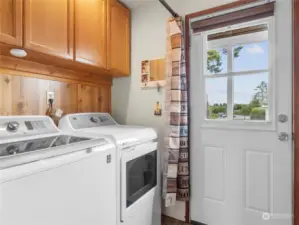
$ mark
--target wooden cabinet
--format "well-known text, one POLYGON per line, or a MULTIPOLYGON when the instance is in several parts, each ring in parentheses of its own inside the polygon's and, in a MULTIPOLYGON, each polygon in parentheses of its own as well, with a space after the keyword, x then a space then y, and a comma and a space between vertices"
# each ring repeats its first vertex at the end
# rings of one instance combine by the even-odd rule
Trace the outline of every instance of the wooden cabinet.
POLYGON ((107 61, 107 47, 106 43, 107 37, 106 15, 107 9, 107 0, 75 0, 75 52, 75 60, 79 62, 92 65, 103 68, 107 67, 106 63, 107 61))
POLYGON ((109 0, 108 11, 109 12, 108 17, 108 60, 108 69, 116 72, 116 75, 130 75, 130 31, 130 10, 115 0, 109 0))
POLYGON ((112 76, 119 76, 130 75, 130 10, 116 0, 0 0, 0 46, 1 50, 0 55, 11 56, 10 52, 12 45, 24 48, 27 52, 26 60, 64 68, 72 70, 78 70, 94 74, 112 76))
POLYGON ((22 0, 0 0, 0 42, 7 44, 15 45, 18 46, 22 46, 22 0))
POLYGON ((24 3, 25 37, 24 47, 28 49, 43 53, 60 57, 73 59, 73 0, 24 0, 24 3))

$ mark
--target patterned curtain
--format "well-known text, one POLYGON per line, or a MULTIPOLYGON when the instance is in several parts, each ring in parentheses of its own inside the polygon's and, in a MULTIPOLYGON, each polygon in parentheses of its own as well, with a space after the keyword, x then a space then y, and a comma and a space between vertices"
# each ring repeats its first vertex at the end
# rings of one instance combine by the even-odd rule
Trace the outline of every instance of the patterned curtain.
POLYGON ((166 66, 165 108, 166 117, 168 118, 166 127, 167 131, 165 137, 164 171, 163 178, 163 196, 165 199, 165 207, 173 206, 177 200, 181 201, 185 201, 189 200, 189 160, 188 137, 188 111, 186 71, 185 62, 184 33, 183 18, 173 18, 168 20, 167 29, 167 43, 166 66))

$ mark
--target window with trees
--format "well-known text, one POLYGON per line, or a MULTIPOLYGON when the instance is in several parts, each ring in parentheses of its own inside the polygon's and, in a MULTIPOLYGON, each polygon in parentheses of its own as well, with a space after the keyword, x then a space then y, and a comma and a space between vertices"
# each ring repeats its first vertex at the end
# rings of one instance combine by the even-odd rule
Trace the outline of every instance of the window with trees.
POLYGON ((207 107, 206 111, 207 119, 220 120, 270 121, 270 111, 272 106, 269 100, 269 87, 271 75, 270 57, 269 36, 270 19, 250 23, 221 29, 217 31, 207 32, 204 35, 204 67, 205 88, 207 107))

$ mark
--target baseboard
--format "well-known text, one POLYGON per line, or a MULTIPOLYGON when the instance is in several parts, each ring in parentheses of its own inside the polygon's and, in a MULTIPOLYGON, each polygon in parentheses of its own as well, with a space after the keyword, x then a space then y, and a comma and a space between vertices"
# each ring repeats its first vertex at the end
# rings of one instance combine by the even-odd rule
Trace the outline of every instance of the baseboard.
POLYGON ((200 222, 199 222, 191 220, 191 225, 208 225, 200 222))

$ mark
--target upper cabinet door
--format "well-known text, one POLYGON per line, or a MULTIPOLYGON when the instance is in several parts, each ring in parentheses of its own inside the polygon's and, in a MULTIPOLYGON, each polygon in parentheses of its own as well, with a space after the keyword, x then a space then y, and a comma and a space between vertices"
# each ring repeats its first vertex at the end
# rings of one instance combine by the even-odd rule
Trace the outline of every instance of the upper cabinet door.
POLYGON ((18 46, 22 46, 22 0, 0 0, 0 42, 4 43, 18 46))
POLYGON ((107 48, 106 44, 107 36, 106 16, 107 8, 107 0, 75 0, 75 60, 82 63, 93 65, 97 67, 106 68, 107 66, 107 48))
POLYGON ((108 55, 108 69, 112 70, 117 75, 130 75, 130 31, 130 10, 115 0, 110 0, 109 8, 108 23, 108 48, 109 46, 108 55))
POLYGON ((25 22, 25 40, 24 47, 39 52, 60 57, 65 58, 73 59, 73 0, 24 0, 25 2, 24 16, 25 22))

